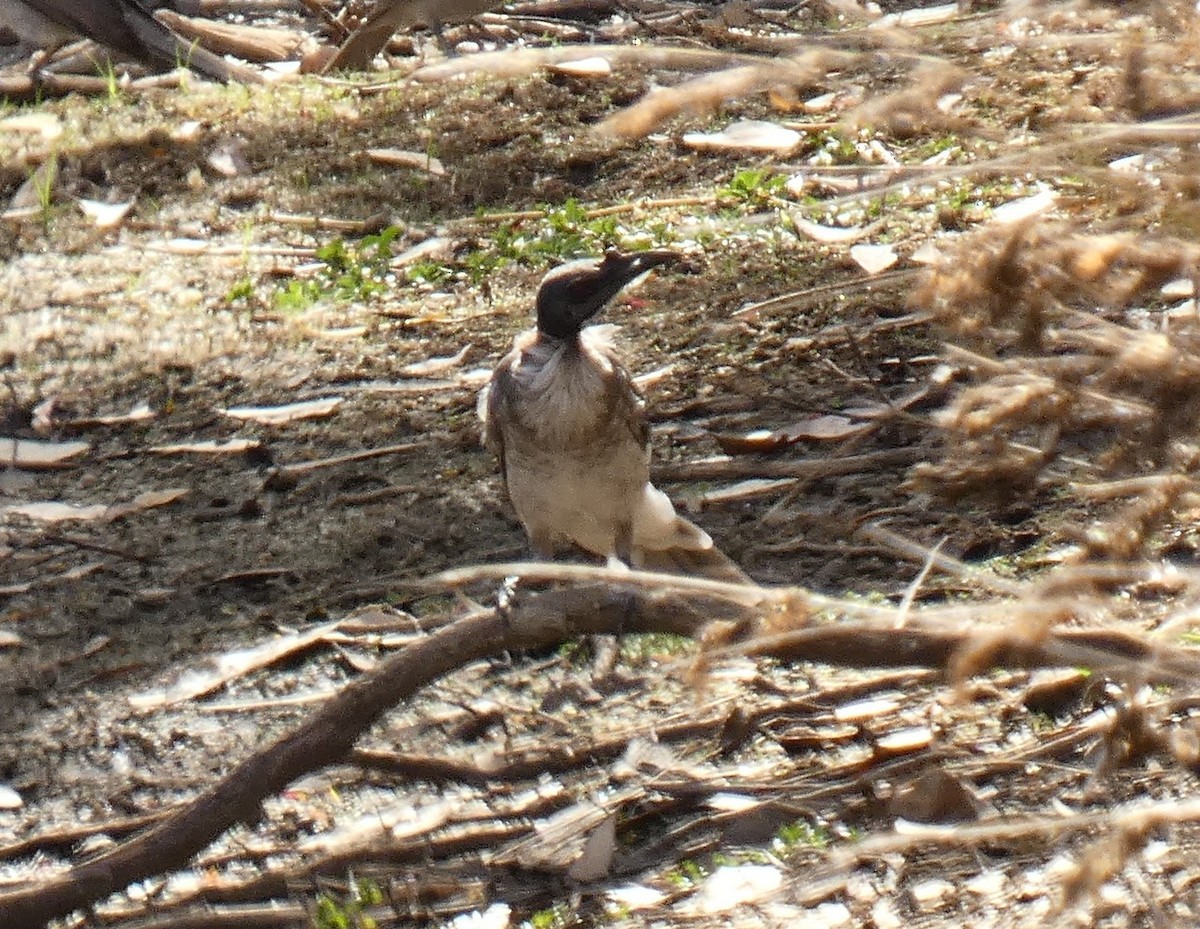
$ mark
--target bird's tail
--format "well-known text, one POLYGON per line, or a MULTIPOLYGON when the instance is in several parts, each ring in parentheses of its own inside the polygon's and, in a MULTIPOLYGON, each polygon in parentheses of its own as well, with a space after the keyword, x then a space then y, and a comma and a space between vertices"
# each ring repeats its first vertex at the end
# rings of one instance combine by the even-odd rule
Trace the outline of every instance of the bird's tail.
POLYGON ((710 544, 707 548, 672 547, 668 549, 640 552, 639 567, 645 570, 662 572, 729 582, 750 584, 754 582, 735 562, 714 545, 710 544))
POLYGON ((689 520, 677 514, 671 501, 662 491, 647 482, 634 525, 633 542, 635 566, 647 570, 703 577, 736 583, 751 583, 751 579, 727 556, 716 547, 708 533, 689 520))

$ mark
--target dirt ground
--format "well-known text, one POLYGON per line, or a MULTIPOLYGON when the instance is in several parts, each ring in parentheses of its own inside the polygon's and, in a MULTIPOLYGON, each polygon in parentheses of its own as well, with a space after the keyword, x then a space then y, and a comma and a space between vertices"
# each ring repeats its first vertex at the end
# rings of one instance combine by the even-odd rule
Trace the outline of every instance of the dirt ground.
MULTIPOLYGON (((813 594, 812 622, 836 623, 866 609, 911 610, 915 622, 1108 628, 1174 646, 1195 596, 1191 319, 1163 284, 1190 276, 1196 198, 1191 110, 1195 102, 1195 14, 1183 4, 979 5, 927 25, 870 26, 831 3, 736 20, 730 7, 678 3, 670 27, 645 18, 620 39, 633 53, 608 76, 499 70, 440 80, 294 78, 251 90, 201 83, 0 108, 0 197, 33 190, 35 204, 0 221, 4 439, 87 444, 52 468, 16 461, 0 473, 0 893, 57 874, 215 782, 414 637, 496 597, 490 580, 456 595, 425 581, 440 570, 524 559, 525 541, 479 433, 475 398, 491 367, 530 321, 537 281, 555 262, 610 247, 674 246, 688 255, 693 273, 659 272, 609 308, 634 373, 646 375, 658 483, 757 581, 813 594), (622 139, 595 128, 658 87, 684 87, 699 74, 806 54, 844 54, 710 93, 691 90, 679 112, 622 139), (807 129, 787 153, 695 147, 685 135, 761 119, 807 129), (305 645, 239 671, 248 648, 317 631, 305 645), (261 408, 329 398, 310 418, 260 423, 261 408), (98 227, 77 202, 134 203, 115 227, 98 227), (874 274, 851 244, 892 247, 898 263, 874 274), (652 57, 655 47, 722 52, 704 64, 652 57), (1007 226, 994 212, 1056 195, 1007 226), (30 175, 51 160, 58 168, 46 198, 30 175), (70 519, 19 509, 37 503, 71 504, 70 519), (395 230, 382 258, 362 237, 395 230), (1134 156, 1140 176, 1107 167, 1134 156)), ((1195 791, 1188 674, 1093 673, 1071 654, 1052 678, 968 654, 966 675, 938 663, 727 658, 697 677, 695 644, 649 633, 624 640, 615 676, 597 685, 585 641, 471 662, 395 707, 342 764, 324 767, 266 803, 260 822, 228 831, 181 872, 158 875, 100 906, 92 924, 155 925, 204 912, 217 925, 377 925, 436 921, 506 903, 513 924, 898 925, 1195 924, 1194 816, 1176 812, 1195 791), (587 802, 613 816, 616 858, 594 875, 571 869, 579 854, 520 846, 587 802), (236 908, 271 899, 284 908, 258 922, 236 908), (362 823, 400 823, 382 848, 362 823), (497 765, 475 781, 454 766, 497 765), (1139 819, 1139 803, 1173 811, 1139 819)), ((498 18, 484 38, 459 26, 450 39, 571 48, 597 24, 548 39, 498 18)))

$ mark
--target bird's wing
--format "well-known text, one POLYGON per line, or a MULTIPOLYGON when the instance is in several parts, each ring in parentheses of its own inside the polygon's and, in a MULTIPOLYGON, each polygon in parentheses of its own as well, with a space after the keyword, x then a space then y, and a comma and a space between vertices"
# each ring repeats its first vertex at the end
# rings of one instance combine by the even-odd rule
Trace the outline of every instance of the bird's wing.
POLYGON ((24 5, 66 29, 145 63, 169 69, 184 65, 219 81, 228 81, 235 78, 247 82, 257 80, 257 76, 249 69, 231 65, 212 53, 176 35, 133 0, 7 0, 12 3, 24 5))
MULTIPOLYGON (((639 545, 636 554, 638 566, 646 570, 696 576, 736 583, 753 583, 747 574, 734 562, 714 545, 707 533, 690 521, 676 513, 669 499, 656 488, 648 484, 644 506, 655 512, 653 516, 647 513, 645 527, 659 525, 660 536, 655 540, 664 547, 639 545)), ((627 369, 621 364, 615 353, 608 352, 613 373, 610 381, 612 420, 625 424, 645 451, 647 462, 650 456, 650 428, 646 416, 646 402, 627 369)), ((642 543, 653 541, 643 538, 642 543)))
POLYGON ((505 475, 504 439, 501 424, 505 415, 504 409, 514 389, 512 367, 519 357, 519 351, 515 349, 502 359, 495 369, 489 382, 480 393, 477 405, 477 412, 482 422, 482 440, 486 448, 496 454, 500 460, 501 472, 505 475))
POLYGON ((628 429, 639 446, 644 448, 648 457, 650 448, 650 429, 646 416, 646 403, 631 374, 625 367, 615 350, 606 348, 604 354, 611 367, 611 372, 607 379, 608 395, 608 407, 610 411, 610 421, 628 429))

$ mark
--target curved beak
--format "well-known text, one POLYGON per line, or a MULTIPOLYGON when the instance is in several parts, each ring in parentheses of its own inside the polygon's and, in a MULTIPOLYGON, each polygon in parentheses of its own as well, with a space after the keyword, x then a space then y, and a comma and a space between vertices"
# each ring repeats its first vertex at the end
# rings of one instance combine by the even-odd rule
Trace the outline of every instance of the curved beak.
POLYGON ((680 262, 683 256, 679 252, 663 249, 629 253, 622 253, 615 250, 607 251, 598 269, 602 275, 614 281, 621 280, 621 285, 614 294, 624 286, 652 268, 680 262))
POLYGON ((583 325, 594 316, 626 286, 653 268, 682 261, 682 256, 676 251, 661 249, 627 253, 610 250, 598 261, 594 259, 582 260, 561 266, 548 274, 539 290, 537 304, 538 330, 551 337, 568 338, 578 333, 583 325))
POLYGON ((618 295, 621 290, 654 268, 677 263, 682 260, 682 255, 675 251, 660 249, 629 253, 622 253, 615 250, 608 250, 597 268, 598 282, 598 304, 596 311, 618 295))

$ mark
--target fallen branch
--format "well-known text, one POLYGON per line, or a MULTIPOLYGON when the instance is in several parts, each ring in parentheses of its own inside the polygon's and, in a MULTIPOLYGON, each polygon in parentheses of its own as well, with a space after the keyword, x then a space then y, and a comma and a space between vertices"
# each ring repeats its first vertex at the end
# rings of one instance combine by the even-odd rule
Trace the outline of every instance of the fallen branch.
MULTIPOLYGON (((562 565, 503 565, 446 573, 433 582, 453 586, 520 569, 593 583, 524 596, 510 613, 478 612, 442 628, 391 657, 320 708, 306 723, 237 766, 229 775, 143 834, 50 880, 0 894, 0 926, 35 926, 96 902, 145 877, 182 866, 233 825, 259 819, 261 803, 303 775, 345 759, 360 736, 386 712, 426 684, 463 665, 508 650, 545 648, 584 634, 660 632, 696 636, 711 617, 683 597, 664 594, 662 577, 641 572, 618 572, 562 565)), ((759 624, 770 623, 774 629, 819 605, 839 602, 798 589, 780 591, 682 578, 668 579, 674 588, 741 607, 743 644, 740 653, 853 667, 929 667, 962 674, 1002 665, 1030 668, 1086 665, 1097 670, 1138 675, 1138 680, 1178 682, 1200 679, 1200 659, 1187 650, 1160 646, 1143 638, 1106 629, 984 632, 977 625, 932 628, 926 623, 893 628, 894 610, 866 606, 870 619, 812 625, 777 636, 763 635, 759 624)))
POLYGON ((762 460, 740 456, 732 458, 723 456, 675 464, 659 464, 654 467, 654 478, 667 482, 706 481, 757 478, 802 478, 814 480, 911 464, 922 456, 920 450, 909 448, 897 448, 839 458, 825 458, 810 460, 762 460))
POLYGON ((624 631, 694 634, 707 618, 680 600, 656 602, 651 609, 630 610, 628 596, 615 596, 609 586, 555 591, 526 599, 516 616, 502 616, 493 611, 468 617, 437 631, 385 661, 319 709, 306 723, 264 750, 249 757, 215 785, 149 831, 51 879, 0 894, 0 925, 16 928, 42 924, 98 901, 148 876, 184 866, 197 853, 235 824, 256 821, 261 815, 261 802, 303 775, 343 759, 359 737, 388 710, 426 684, 467 663, 511 649, 533 649, 551 646, 580 635, 624 631))
POLYGON ((1159 646, 1144 638, 1112 629, 1066 629, 1037 635, 1024 628, 986 630, 978 626, 943 629, 910 626, 889 630, 869 621, 818 625, 756 640, 735 650, 739 654, 770 657, 790 661, 817 661, 843 667, 873 668, 910 666, 941 668, 959 677, 1000 667, 1023 669, 1077 667, 1156 683, 1193 684, 1200 680, 1200 656, 1192 649, 1159 646))

